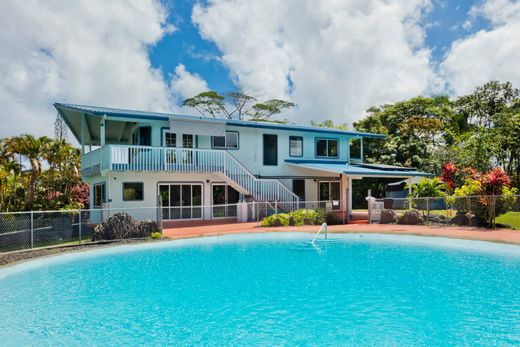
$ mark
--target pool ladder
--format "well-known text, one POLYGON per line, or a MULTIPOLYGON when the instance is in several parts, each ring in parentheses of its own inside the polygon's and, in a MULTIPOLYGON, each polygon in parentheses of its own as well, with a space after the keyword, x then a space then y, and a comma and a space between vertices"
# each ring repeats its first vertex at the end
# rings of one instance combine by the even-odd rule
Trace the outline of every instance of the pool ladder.
POLYGON ((328 235, 328 227, 327 223, 323 223, 320 228, 314 236, 313 240, 310 242, 314 244, 317 238, 322 231, 323 230, 324 230, 325 240, 327 239, 328 235))

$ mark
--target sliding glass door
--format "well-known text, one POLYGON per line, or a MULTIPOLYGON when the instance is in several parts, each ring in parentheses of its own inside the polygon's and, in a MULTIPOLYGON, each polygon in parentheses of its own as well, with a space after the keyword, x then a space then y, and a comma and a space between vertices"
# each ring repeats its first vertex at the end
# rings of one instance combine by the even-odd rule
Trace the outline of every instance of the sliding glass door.
POLYGON ((212 204, 214 205, 212 211, 212 217, 214 218, 237 217, 237 205, 236 205, 239 201, 239 192, 232 187, 228 185, 224 184, 212 184, 212 204))
POLYGON ((161 201, 162 211, 162 216, 163 220, 202 219, 202 183, 164 183, 159 185, 159 193, 161 201))

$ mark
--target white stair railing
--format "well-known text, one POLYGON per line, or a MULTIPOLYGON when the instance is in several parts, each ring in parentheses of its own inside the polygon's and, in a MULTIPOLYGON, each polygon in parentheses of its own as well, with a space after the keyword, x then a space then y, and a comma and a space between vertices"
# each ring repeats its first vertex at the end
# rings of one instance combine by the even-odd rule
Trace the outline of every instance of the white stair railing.
POLYGON ((222 174, 251 195, 257 201, 280 201, 280 207, 285 210, 292 210, 298 208, 299 197, 277 179, 260 179, 255 176, 227 151, 184 148, 110 145, 108 153, 110 158, 103 157, 103 161, 107 160, 109 164, 104 167, 119 171, 159 171, 182 172, 212 172, 222 174))

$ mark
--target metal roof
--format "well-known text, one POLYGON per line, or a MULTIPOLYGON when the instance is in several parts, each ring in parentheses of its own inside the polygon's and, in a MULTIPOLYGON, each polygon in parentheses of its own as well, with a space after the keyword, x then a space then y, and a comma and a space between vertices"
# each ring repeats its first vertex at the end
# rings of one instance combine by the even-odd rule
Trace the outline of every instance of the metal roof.
POLYGON ((382 134, 376 134, 328 128, 287 124, 282 124, 266 122, 230 119, 216 118, 173 114, 121 109, 93 106, 81 105, 62 103, 54 103, 55 108, 62 114, 68 110, 98 116, 106 115, 132 119, 133 122, 137 119, 147 119, 152 120, 167 121, 172 118, 183 120, 191 120, 195 121, 199 120, 209 122, 223 122, 230 126, 248 127, 257 128, 288 130, 307 132, 338 134, 362 137, 371 138, 385 138, 386 136, 382 134))
MULTIPOLYGON (((403 167, 399 169, 396 169, 400 167, 384 168, 387 166, 383 165, 379 168, 370 168, 366 167, 362 164, 349 164, 344 161, 312 160, 284 160, 289 164, 299 167, 309 169, 358 176, 392 177, 428 177, 433 176, 432 174, 423 172, 415 171, 412 169, 403 167)), ((372 167, 377 167, 377 164, 372 164, 372 167)))

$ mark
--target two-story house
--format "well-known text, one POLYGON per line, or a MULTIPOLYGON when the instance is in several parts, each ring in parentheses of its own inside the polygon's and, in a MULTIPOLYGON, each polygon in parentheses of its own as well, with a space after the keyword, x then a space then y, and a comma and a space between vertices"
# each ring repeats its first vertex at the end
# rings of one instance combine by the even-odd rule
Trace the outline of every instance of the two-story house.
POLYGON ((363 163, 363 138, 384 138, 384 135, 325 128, 263 122, 178 115, 56 103, 56 108, 81 146, 81 164, 83 179, 90 184, 90 208, 98 208, 108 204, 111 208, 162 207, 162 220, 210 219, 236 216, 236 209, 219 209, 202 207, 237 203, 241 201, 263 201, 276 202, 281 209, 290 210, 300 207, 302 201, 315 201, 328 202, 328 208, 345 213, 352 210, 352 181, 364 177, 384 177, 407 178, 429 175, 412 169, 363 163), (354 140, 360 141, 360 149, 355 158, 351 156, 350 143, 354 140))

